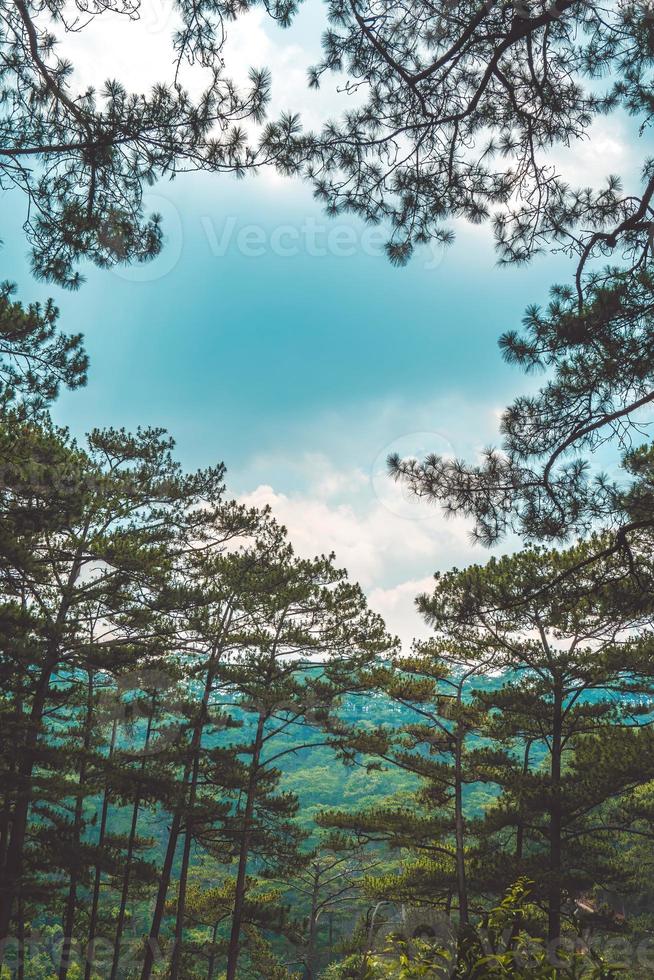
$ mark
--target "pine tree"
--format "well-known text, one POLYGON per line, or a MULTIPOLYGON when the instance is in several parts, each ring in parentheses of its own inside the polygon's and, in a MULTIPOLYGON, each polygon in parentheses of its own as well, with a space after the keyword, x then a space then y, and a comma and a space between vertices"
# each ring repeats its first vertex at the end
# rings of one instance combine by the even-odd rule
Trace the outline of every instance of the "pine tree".
POLYGON ((606 528, 611 535, 598 541, 598 559, 617 553, 632 571, 633 585, 638 587, 637 562, 640 549, 649 550, 652 527, 649 499, 650 444, 634 450, 643 436, 642 415, 652 401, 652 346, 654 277, 646 267, 634 273, 614 268, 591 276, 581 306, 575 288, 554 287, 548 308, 529 307, 521 331, 508 331, 499 341, 505 358, 527 373, 547 371, 547 381, 534 395, 518 397, 502 414, 500 447, 487 450, 476 464, 432 455, 421 461, 390 458, 391 473, 419 495, 440 502, 448 513, 465 515, 473 520, 475 537, 488 546, 514 531, 525 540, 554 542, 606 528), (608 444, 623 463, 622 472, 613 480, 589 465, 594 453, 608 444))
POLYGON ((58 310, 50 299, 43 305, 34 302, 26 308, 12 297, 16 288, 6 281, 0 287, 0 407, 4 413, 11 409, 30 414, 42 410, 57 397, 61 385, 73 389, 85 384, 88 361, 83 349, 81 335, 66 336, 57 330, 58 310))
POLYGON ((179 972, 185 917, 185 899, 192 843, 202 834, 210 834, 216 822, 219 827, 229 805, 216 791, 230 792, 238 784, 237 763, 233 754, 213 744, 217 733, 235 722, 215 702, 222 660, 235 648, 239 649, 247 615, 242 603, 247 590, 257 585, 258 568, 264 563, 271 548, 276 548, 283 532, 266 514, 228 503, 214 513, 212 532, 208 541, 189 541, 179 573, 174 621, 177 648, 186 690, 184 701, 177 706, 182 715, 175 788, 176 798, 142 972, 143 979, 150 976, 154 963, 154 944, 159 940, 178 842, 183 840, 177 899, 175 934, 171 967, 173 977, 179 972), (213 787, 210 795, 200 788, 207 781, 213 787))
POLYGON ((292 876, 285 871, 283 882, 286 886, 291 885, 293 896, 299 898, 307 912, 301 947, 304 967, 304 980, 315 980, 319 975, 319 964, 322 958, 321 954, 320 931, 324 921, 328 919, 330 936, 327 952, 331 956, 333 944, 333 917, 357 917, 357 903, 361 898, 364 876, 371 873, 378 861, 378 855, 341 834, 333 834, 322 837, 311 851, 306 854, 304 862, 292 876))
MULTIPOLYGON (((176 534, 191 527, 200 535, 207 521, 206 512, 193 506, 201 497, 210 499, 222 493, 221 469, 183 478, 170 455, 170 444, 157 430, 145 430, 133 438, 122 432, 92 432, 85 452, 62 432, 25 423, 20 433, 21 456, 6 474, 2 505, 7 545, 3 550, 2 587, 9 616, 31 617, 31 632, 21 634, 20 645, 7 648, 5 659, 17 683, 13 696, 17 750, 13 780, 17 790, 9 805, 9 827, 1 878, 0 935, 7 936, 16 894, 21 882, 27 825, 33 796, 32 777, 41 759, 49 754, 46 722, 75 688, 78 673, 133 664, 143 646, 165 653, 152 629, 148 606, 156 580, 174 559, 176 534), (83 628, 89 607, 104 624, 102 636, 89 643, 83 628)), ((15 443, 18 437, 14 428, 3 433, 15 443)))
POLYGON ((416 246, 434 241, 450 243, 454 219, 493 223, 501 263, 523 263, 548 247, 575 256, 578 282, 591 260, 614 256, 632 271, 640 271, 651 257, 650 234, 654 185, 651 160, 645 159, 641 190, 626 190, 619 175, 609 175, 601 188, 571 186, 552 159, 552 152, 582 140, 598 115, 625 110, 639 119, 644 130, 651 121, 651 12, 643 5, 579 4, 571 0, 523 5, 415 2, 405 7, 392 0, 365 0, 355 5, 342 0, 329 0, 330 25, 324 35, 322 58, 309 74, 310 85, 317 88, 328 75, 344 73, 359 100, 315 133, 298 135, 296 161, 331 214, 347 211, 388 227, 387 253, 394 263, 406 262, 416 246))
MULTIPOLYGON (((187 891, 186 910, 189 922, 196 927, 206 927, 210 937, 208 942, 193 938, 187 941, 187 963, 196 963, 199 957, 206 958, 206 980, 215 980, 217 961, 225 954, 226 941, 220 934, 221 926, 229 921, 233 912, 235 883, 232 877, 227 877, 216 885, 216 867, 211 858, 204 869, 201 862, 194 866, 187 891)), ((272 887, 267 881, 255 881, 251 883, 244 909, 244 922, 247 929, 260 933, 264 930, 279 933, 283 927, 283 918, 286 912, 283 902, 282 889, 272 887)))
POLYGON ((516 849, 529 869, 526 873, 538 881, 539 895, 547 906, 549 939, 554 940, 560 936, 563 899, 593 879, 592 858, 582 852, 586 815, 612 795, 628 788, 635 779, 647 778, 647 771, 636 777, 633 764, 635 745, 646 742, 645 730, 619 736, 620 726, 646 725, 647 703, 638 708, 629 703, 636 697, 649 697, 652 679, 646 651, 633 641, 633 631, 649 626, 651 610, 621 601, 630 594, 628 586, 620 589, 610 580, 611 569, 590 565, 585 575, 564 576, 566 569, 580 566, 593 547, 583 544, 562 553, 533 549, 464 570, 437 576, 434 594, 419 598, 419 606, 446 643, 462 643, 491 657, 505 671, 501 686, 476 693, 477 701, 491 714, 490 735, 518 749, 513 765, 498 767, 498 782, 504 781, 504 794, 488 815, 487 830, 515 829, 516 849), (588 772, 582 782, 572 762, 586 745, 596 743, 610 747, 613 738, 632 738, 633 751, 617 757, 603 779, 588 772), (518 833, 529 836, 529 854, 518 843, 518 833), (602 582, 602 573, 608 573, 608 584, 602 582), (550 583, 559 580, 556 590, 550 583))
POLYGON ((275 791, 280 775, 278 764, 285 755, 330 740, 331 716, 340 696, 357 685, 360 671, 385 651, 390 643, 380 620, 368 611, 361 590, 346 581, 345 574, 334 566, 332 557, 308 561, 294 558, 288 548, 271 558, 267 571, 267 589, 253 596, 252 627, 243 651, 230 659, 221 672, 224 689, 250 720, 249 741, 239 746, 239 753, 246 757, 247 785, 233 823, 237 867, 234 905, 227 960, 226 980, 235 980, 239 961, 244 904, 248 893, 248 871, 252 856, 266 866, 297 861, 293 854, 303 836, 290 820, 298 805, 292 795, 275 791), (280 740, 297 732, 288 747, 279 747, 280 740))
POLYGON ((455 907, 460 930, 468 925, 470 914, 469 862, 479 863, 478 847, 465 812, 465 794, 476 782, 493 780, 478 762, 480 732, 485 724, 485 712, 474 700, 475 685, 488 668, 492 655, 450 643, 431 640, 415 644, 411 655, 398 655, 388 666, 368 672, 368 683, 402 707, 401 723, 358 736, 356 729, 350 736, 350 751, 364 754, 362 764, 378 758, 386 766, 396 766, 415 777, 416 791, 411 798, 398 804, 393 799, 372 810, 328 812, 319 819, 322 824, 353 835, 358 841, 385 845, 397 854, 408 852, 413 856, 399 871, 384 871, 370 886, 377 898, 411 904, 425 903, 446 910, 448 916, 455 907))
MULTIPOLYGON (((32 0, 18 0, 0 5, 0 90, 3 108, 0 118, 0 181, 25 193, 29 217, 26 226, 35 275, 75 289, 81 281, 79 262, 86 257, 103 269, 117 263, 147 261, 160 251, 163 235, 159 214, 144 215, 143 190, 157 179, 189 169, 240 173, 265 161, 269 154, 249 146, 241 124, 246 120, 261 121, 270 94, 268 72, 252 68, 248 85, 241 91, 226 74, 223 59, 226 23, 240 11, 235 5, 219 3, 199 9, 196 3, 184 0, 175 7, 182 21, 170 52, 170 79, 155 81, 150 93, 129 93, 118 79, 107 79, 99 90, 75 90, 73 65, 57 53, 57 43, 70 31, 81 32, 93 19, 119 13, 135 16, 137 6, 118 0, 87 10, 83 21, 69 19, 54 2, 43 7, 32 0), (203 79, 204 89, 193 99, 185 83, 189 65, 195 66, 194 84, 203 79)), ((267 6, 271 14, 286 22, 292 3, 284 2, 267 6)))

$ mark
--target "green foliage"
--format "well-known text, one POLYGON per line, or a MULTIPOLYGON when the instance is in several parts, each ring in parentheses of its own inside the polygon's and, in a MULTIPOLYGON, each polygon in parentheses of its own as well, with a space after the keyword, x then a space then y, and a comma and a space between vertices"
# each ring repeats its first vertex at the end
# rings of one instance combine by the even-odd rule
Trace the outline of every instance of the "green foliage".
POLYGON ((50 299, 42 306, 36 302, 26 308, 13 298, 14 286, 4 282, 0 287, 0 406, 4 410, 17 406, 22 412, 42 409, 57 396, 61 385, 72 389, 85 384, 88 360, 83 350, 81 335, 66 336, 57 331, 58 311, 50 299))
MULTIPOLYGON (((266 127, 255 151, 239 122, 262 122, 270 84, 265 71, 254 72, 242 93, 223 74, 223 26, 249 4, 179 0, 175 83, 138 97, 116 82, 79 94, 52 35, 69 29, 59 2, 0 4, 0 179, 27 194, 33 271, 44 279, 75 288, 85 258, 102 267, 154 258, 163 242, 160 218, 143 212, 143 188, 188 168, 240 173, 267 162, 308 177, 329 210, 389 223, 388 259, 402 265, 418 244, 450 242, 449 218, 493 219, 501 261, 519 263, 548 246, 577 256, 574 285, 554 288, 548 308, 529 307, 521 331, 509 331, 499 342, 507 361, 549 374, 537 395, 518 398, 502 416, 502 445, 473 466, 433 456, 421 463, 391 459, 392 475, 475 522, 477 538, 488 544, 515 530, 529 542, 590 535, 564 552, 537 548, 437 577, 434 592, 417 603, 436 635, 404 657, 332 556, 300 560, 271 516, 224 499, 223 466, 185 475, 161 430, 93 431, 82 445, 51 423, 45 410, 61 388, 83 384, 87 366, 80 337, 59 334, 54 305, 24 307, 0 288, 0 722, 0 935, 46 936, 47 946, 25 964, 24 980, 95 980, 94 967, 63 955, 62 937, 85 943, 109 936, 114 980, 128 942, 139 950, 127 974, 189 980, 253 978, 329 977, 612 978, 624 971, 601 958, 591 936, 630 928, 606 891, 636 889, 647 899, 652 832, 652 447, 632 449, 630 436, 653 397, 651 233, 654 169, 645 164, 640 194, 626 194, 614 176, 601 191, 571 188, 551 169, 550 149, 582 135, 598 113, 622 107, 650 121, 653 24, 644 8, 614 5, 454 5, 330 0, 323 61, 310 75, 313 86, 329 71, 345 72, 361 100, 345 117, 308 136, 292 114, 266 127), (378 943, 374 923, 414 909, 442 912, 456 937, 452 950, 404 933, 378 943), (624 451, 622 480, 589 474, 586 457, 609 440, 624 451), (193 100, 181 84, 187 63, 206 76, 205 91, 193 100), (601 271, 595 259, 614 255, 623 263, 601 271), (579 948, 548 950, 542 935, 579 948)), ((85 19, 137 9, 113 0, 86 8, 85 19)), ((297 4, 283 0, 265 8, 286 25, 297 4)), ((632 907, 629 919, 648 932, 652 918, 632 907)))
POLYGON ((324 975, 326 980, 413 980, 422 977, 463 980, 481 980, 485 978, 514 978, 520 980, 611 980, 625 975, 625 969, 610 964, 597 952, 583 948, 583 944, 577 949, 557 948, 549 951, 541 940, 535 939, 524 929, 528 920, 540 918, 540 909, 529 901, 530 883, 522 878, 507 890, 500 903, 487 912, 481 925, 476 928, 469 927, 461 934, 455 952, 421 940, 403 941, 391 945, 381 954, 358 954, 329 968, 324 975))
POLYGON ((509 331, 499 341, 505 358, 528 372, 547 371, 547 382, 534 394, 517 398, 503 413, 500 425, 501 448, 486 450, 480 463, 471 464, 432 455, 422 462, 391 459, 391 471, 417 492, 440 501, 449 513, 461 513, 473 518, 477 538, 489 545, 513 530, 528 540, 560 541, 571 534, 587 534, 603 525, 613 533, 594 542, 595 554, 604 559, 612 556, 637 586, 641 549, 651 532, 651 513, 647 497, 648 449, 633 452, 634 441, 642 439, 638 415, 652 400, 653 363, 651 359, 654 301, 654 277, 647 267, 630 270, 615 268, 591 275, 581 299, 576 288, 554 286, 548 308, 530 307, 525 315, 522 332, 509 331), (593 454, 608 444, 625 459, 619 479, 609 478, 590 463, 593 454))
MULTIPOLYGON (((144 213, 143 193, 156 180, 189 169, 239 173, 265 161, 267 155, 249 147, 241 124, 245 120, 261 121, 269 95, 270 80, 265 70, 250 70, 249 83, 240 90, 225 74, 222 53, 226 23, 243 8, 229 2, 201 6, 185 0, 175 6, 181 22, 170 52, 170 72, 167 78, 154 80, 150 92, 128 92, 119 79, 106 79, 98 89, 76 90, 72 64, 59 54, 57 42, 72 31, 81 32, 94 18, 120 14, 136 20, 139 6, 129 0, 116 0, 87 8, 83 20, 69 20, 55 1, 43 5, 29 0, 3 3, 0 9, 0 184, 24 191, 28 215, 25 226, 32 253, 33 270, 38 277, 75 289, 81 282, 79 263, 87 258, 103 269, 119 263, 148 261, 160 251, 163 238, 160 215, 144 213), (200 81, 201 91, 193 98, 185 86, 186 69, 195 65, 194 91, 200 81)), ((286 1, 268 9, 283 21, 289 15, 286 1)))
MULTIPOLYGON (((600 188, 570 186, 551 154, 584 138, 594 120, 610 111, 625 111, 637 117, 644 131, 651 121, 652 12, 644 5, 582 4, 561 0, 553 6, 538 1, 519 8, 493 2, 482 8, 463 0, 437 5, 421 0, 402 7, 396 0, 366 0, 354 6, 344 0, 330 0, 322 57, 309 74, 309 84, 317 88, 327 76, 344 74, 359 99, 315 133, 296 137, 297 157, 330 215, 346 211, 388 227, 387 255, 395 265, 407 262, 416 248, 430 242, 448 244, 454 239, 451 222, 462 217, 475 224, 492 221, 501 262, 519 264, 550 247, 577 257, 579 277, 590 259, 610 255, 624 257, 630 269, 641 270, 650 257, 648 241, 654 185, 651 160, 645 160, 641 193, 625 189, 620 176, 608 175, 600 188)), ((285 150, 284 133, 271 126, 267 137, 285 150)))

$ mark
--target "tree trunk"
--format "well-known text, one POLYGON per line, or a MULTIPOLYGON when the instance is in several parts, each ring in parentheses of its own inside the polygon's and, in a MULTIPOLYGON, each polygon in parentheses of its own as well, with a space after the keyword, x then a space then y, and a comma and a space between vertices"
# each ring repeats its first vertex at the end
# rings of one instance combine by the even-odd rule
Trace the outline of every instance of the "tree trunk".
POLYGON ((251 829, 254 807, 260 759, 265 722, 264 716, 260 714, 258 721, 249 776, 246 804, 244 815, 235 892, 234 906, 228 954, 226 980, 236 980, 238 961, 240 949, 240 937, 242 926, 244 902, 246 894, 246 878, 251 836, 251 829))
MULTIPOLYGON (((524 817, 522 804, 521 803, 516 832, 516 843, 515 854, 517 873, 520 874, 524 851, 524 817)), ((516 940, 522 929, 524 920, 521 912, 517 912, 511 931, 509 943, 509 948, 514 948, 516 940)), ((530 751, 532 743, 531 739, 527 739, 524 751, 522 771, 523 781, 529 772, 529 765, 530 751)))
MULTIPOLYGON (((99 902, 102 874, 100 863, 96 864, 89 922, 89 930, 85 961, 84 980, 91 980, 94 952, 93 948, 96 935, 99 902)), ((109 792, 105 787, 102 806, 98 839, 98 848, 102 848, 105 838, 109 805, 109 792)), ((112 759, 114 751, 117 732, 117 720, 114 718, 108 754, 108 762, 112 759)))
POLYGON ((469 918, 465 858, 465 829, 463 805, 463 768, 462 764, 463 746, 463 735, 459 721, 455 736, 455 834, 457 887, 459 911, 459 924, 461 928, 468 925, 469 918))
POLYGON ((215 948, 217 942, 217 938, 219 926, 219 921, 217 921, 214 926, 212 936, 212 949, 209 957, 207 973, 207 980, 213 980, 215 968, 216 955, 215 948))
POLYGON ((561 781, 562 731, 562 691, 560 683, 555 685, 554 700, 551 764, 550 848, 548 902, 548 941, 556 940, 560 937, 561 917, 561 840, 562 826, 561 781))
MULTIPOLYGON (((9 831, 11 806, 11 799, 9 790, 3 802, 2 813, 0 816, 0 874, 5 869, 9 831)), ((15 774, 9 768, 8 775, 8 782, 15 783, 15 774)))
MULTIPOLYGON (((141 980, 150 980, 154 962, 154 949, 158 941, 175 854, 182 824, 181 818, 182 812, 181 808, 175 813, 171 826, 168 847, 162 871, 158 893, 150 931, 146 945, 144 964, 141 975, 141 980)), ((216 663, 220 653, 221 643, 231 621, 232 609, 229 603, 223 615, 218 636, 212 654, 207 676, 200 715, 192 736, 191 749, 191 756, 187 761, 183 778, 182 799, 186 803, 186 790, 191 772, 195 770, 194 762, 201 741, 201 737, 206 718, 206 712, 211 691, 216 663)), ((176 922, 176 940, 173 950, 173 960, 171 970, 178 970, 180 952, 177 947, 177 934, 183 926, 184 908, 178 903, 176 922)))
MULTIPOLYGON (((146 943, 143 968, 141 974, 141 980, 149 980, 154 964, 155 952, 158 942, 173 865, 181 828, 183 804, 182 802, 173 816, 170 828, 167 849, 161 873, 158 891, 150 930, 146 943)), ((187 760, 183 776, 181 796, 183 802, 186 797, 186 790, 190 774, 190 766, 187 760)))
POLYGON ((25 913, 22 898, 18 898, 17 947, 17 957, 16 980, 25 980, 25 962, 26 958, 25 943, 25 913))
POLYGON ((185 835, 178 889, 178 897, 176 913, 175 938, 170 969, 169 980, 178 980, 182 952, 187 884, 193 833, 193 811, 196 802, 203 734, 208 715, 208 709, 221 650, 223 635, 231 620, 231 613, 228 609, 223 618, 219 639, 214 645, 207 669, 202 700, 198 717, 194 728, 191 746, 191 756, 192 774, 186 810, 187 816, 185 827, 185 835))
MULTIPOLYGON (((178 894, 176 914, 175 937, 171 961, 169 980, 178 980, 181 960, 184 925, 187 882, 193 829, 190 813, 190 808, 194 805, 194 801, 189 803, 189 807, 185 829, 184 843, 178 888, 178 894)), ((197 767, 194 766, 193 780, 197 780, 197 767)), ((194 798, 193 786, 190 793, 194 798)))
MULTIPOLYGON (((519 873, 523 857, 524 845, 524 818, 521 805, 516 832, 516 847, 515 854, 518 873, 519 873)), ((525 745, 522 772, 523 782, 529 771, 529 761, 532 741, 528 739, 525 745)))
POLYGON ((4 945, 2 941, 8 938, 14 904, 19 886, 23 868, 23 858, 28 816, 31 800, 31 779, 36 757, 36 753, 50 681, 55 664, 49 660, 41 672, 36 688, 29 719, 25 742, 17 767, 17 789, 16 802, 12 819, 5 865, 0 880, 0 965, 2 964, 4 945))
MULTIPOLYGON (((140 806, 141 786, 141 778, 136 784, 134 801, 124 869, 120 903, 115 936, 110 980, 116 980, 120 961, 120 951, 125 919, 131 874, 132 861, 135 847, 140 806)), ((151 737, 154 714, 156 710, 156 697, 153 696, 151 704, 151 712, 148 720, 143 751, 147 754, 151 737)), ((146 761, 146 755, 141 759, 140 776, 142 777, 145 771, 146 761)))
POLYGON ((311 906, 309 921, 305 980, 315 980, 316 976, 316 943, 317 939, 318 905, 320 882, 320 871, 317 867, 315 871, 312 891, 311 906))
POLYGON ((4 940, 8 937, 13 908, 22 875, 27 823, 31 801, 32 779, 41 727, 52 675, 59 660, 61 635, 70 607, 72 591, 80 572, 81 544, 70 568, 65 594, 62 598, 47 647, 45 661, 36 684, 24 747, 20 753, 17 768, 17 794, 6 861, 0 880, 0 968, 4 957, 4 940))
MULTIPOLYGON (((87 757, 91 744, 93 727, 94 685, 94 672, 89 669, 88 676, 87 699, 82 751, 78 774, 78 793, 75 806, 73 832, 75 845, 79 849, 81 835, 84 797, 84 787, 87 770, 87 757)), ((77 892, 79 880, 79 871, 74 865, 71 871, 66 908, 63 920, 63 941, 59 972, 59 980, 66 980, 69 967, 77 900, 77 892)))
POLYGON ((141 980, 150 980, 154 963, 154 950, 158 943, 159 936, 171 874, 181 826, 181 810, 174 814, 170 829, 169 837, 166 854, 161 872, 160 881, 151 926, 146 945, 143 968, 141 974, 141 980))
MULTIPOLYGON (((11 822, 12 803, 11 786, 15 786, 17 781, 16 768, 16 758, 8 767, 7 772, 7 792, 3 801, 2 813, 0 816, 0 880, 2 880, 7 858, 10 826, 11 822)), ((17 715, 21 712, 21 708, 17 708, 17 715)))

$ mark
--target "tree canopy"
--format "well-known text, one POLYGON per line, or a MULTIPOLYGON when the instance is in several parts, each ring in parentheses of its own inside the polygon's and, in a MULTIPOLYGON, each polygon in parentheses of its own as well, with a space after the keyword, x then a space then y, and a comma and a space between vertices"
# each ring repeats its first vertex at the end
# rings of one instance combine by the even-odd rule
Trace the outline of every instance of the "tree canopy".
MULTIPOLYGON (((149 261, 162 246, 161 216, 144 214, 143 193, 155 180, 194 170, 226 171, 238 174, 270 159, 264 147, 250 146, 243 125, 247 120, 261 121, 269 95, 269 77, 264 69, 251 68, 249 86, 241 91, 226 73, 223 56, 227 23, 248 8, 248 3, 183 1, 174 5, 180 22, 170 45, 170 77, 154 83, 149 92, 128 92, 120 79, 107 79, 99 90, 81 87, 73 64, 58 53, 57 43, 67 33, 83 31, 94 19, 120 16, 134 20, 139 17, 139 0, 112 0, 101 3, 65 5, 58 0, 42 3, 25 0, 8 0, 0 5, 0 188, 18 187, 27 196, 26 234, 31 247, 33 270, 38 277, 75 289, 81 282, 80 263, 85 258, 104 268, 113 264, 149 261), (201 93, 190 95, 188 70, 193 65, 204 81, 201 93)), ((291 11, 285 1, 266 5, 270 14, 285 23, 291 11)))
POLYGON ((388 250, 392 261, 405 262, 415 245, 432 239, 451 240, 447 222, 462 216, 476 223, 492 217, 501 262, 522 262, 544 249, 559 248, 576 257, 580 303, 581 277, 593 257, 627 254, 632 267, 641 267, 648 257, 654 178, 649 161, 644 161, 642 190, 624 189, 620 175, 608 175, 605 188, 572 188, 559 173, 550 153, 586 137, 594 119, 610 111, 626 111, 648 127, 651 114, 651 73, 654 39, 650 8, 645 3, 591 4, 573 1, 508 3, 460 1, 438 5, 427 2, 332 0, 328 5, 330 25, 323 42, 323 59, 310 72, 310 83, 316 87, 329 72, 345 72, 349 91, 357 96, 355 107, 308 139, 308 174, 330 211, 351 210, 369 220, 390 222, 392 229, 388 250))

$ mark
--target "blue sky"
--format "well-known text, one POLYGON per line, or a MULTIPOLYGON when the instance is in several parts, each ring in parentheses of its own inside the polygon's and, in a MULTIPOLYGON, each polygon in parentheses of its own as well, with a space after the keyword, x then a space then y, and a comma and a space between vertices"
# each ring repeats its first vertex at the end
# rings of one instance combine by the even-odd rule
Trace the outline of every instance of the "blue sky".
MULTIPOLYGON (((61 397, 54 416, 80 434, 95 425, 162 425, 176 438, 179 457, 188 468, 226 461, 230 492, 257 503, 270 502, 301 551, 332 550, 363 584, 373 603, 405 638, 420 630, 411 602, 435 569, 486 557, 484 552, 470 547, 466 525, 446 521, 428 506, 408 501, 385 481, 383 460, 389 448, 409 453, 432 448, 470 457, 495 438, 497 412, 528 382, 500 360, 496 340, 502 331, 518 324, 526 304, 546 300, 549 283, 567 278, 568 262, 564 257, 545 257, 526 269, 497 270, 490 229, 458 228, 456 244, 445 252, 425 250, 403 269, 390 267, 375 236, 350 216, 326 219, 307 186, 270 175, 242 181, 211 175, 190 175, 154 188, 148 204, 163 215, 167 239, 163 254, 151 266, 101 272, 89 267, 85 285, 73 295, 31 280, 21 228, 24 200, 11 193, 3 195, 3 277, 18 282, 23 300, 53 295, 61 309, 62 327, 84 333, 92 365, 87 389, 61 397)), ((243 27, 233 56, 237 64, 261 54, 282 79, 280 94, 274 87, 274 109, 297 97, 310 121, 322 114, 298 82, 317 52, 319 10, 313 4, 293 31, 282 33, 257 12, 243 27)), ((625 144, 611 129, 599 134, 592 162, 604 173, 624 164, 625 144)), ((164 6, 150 7, 155 28, 140 40, 152 47, 152 72, 167 49, 168 25, 164 6)), ((95 69, 99 42, 91 37, 80 51, 83 70, 95 69)), ((122 70, 140 82, 143 68, 121 43, 122 70)))
MULTIPOLYGON (((326 218, 307 188, 284 182, 272 191, 264 182, 201 175, 158 187, 149 199, 164 215, 167 241, 162 255, 152 264, 132 270, 100 271, 86 267, 87 283, 74 294, 30 281, 19 224, 21 199, 4 198, 15 218, 10 234, 5 233, 4 274, 19 282, 23 296, 55 295, 65 328, 84 331, 92 361, 91 382, 84 392, 62 397, 56 415, 77 431, 80 423, 163 424, 176 434, 184 462, 197 466, 221 454, 239 471, 256 453, 298 449, 298 439, 312 440, 312 447, 363 465, 381 444, 368 446, 359 425, 373 429, 373 443, 398 437, 392 421, 379 418, 388 404, 410 407, 437 399, 500 405, 522 381, 516 372, 502 364, 496 345, 501 331, 518 323, 527 302, 546 298, 553 262, 542 262, 528 270, 497 270, 488 234, 464 231, 444 254, 427 250, 402 269, 391 268, 377 239, 352 217, 326 218), (275 254, 275 241, 290 254, 275 254), (335 243, 336 254, 320 254, 335 243)), ((445 417, 430 420, 450 437, 457 434, 455 420, 445 417)))

